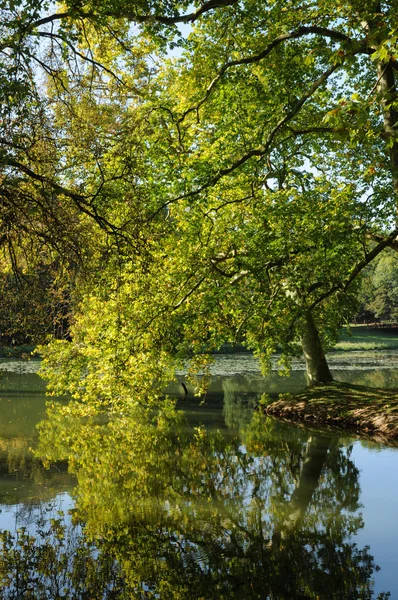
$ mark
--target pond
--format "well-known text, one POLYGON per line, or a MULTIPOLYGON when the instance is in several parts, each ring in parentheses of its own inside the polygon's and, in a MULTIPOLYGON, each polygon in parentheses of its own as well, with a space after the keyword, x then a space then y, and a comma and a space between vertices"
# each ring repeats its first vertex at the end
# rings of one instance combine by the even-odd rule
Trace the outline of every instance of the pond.
MULTIPOLYGON (((112 419, 78 418, 65 398, 45 415, 45 385, 36 374, 37 361, 0 361, 0 524, 3 548, 0 563, 1 598, 116 598, 205 599, 288 598, 357 599, 398 598, 397 558, 398 554, 398 523, 396 516, 398 449, 343 435, 328 435, 265 418, 254 406, 262 394, 298 390, 306 385, 302 363, 295 363, 290 378, 280 378, 275 370, 264 379, 252 357, 248 355, 219 355, 213 367, 213 383, 206 398, 185 397, 181 384, 173 384, 167 392, 178 398, 177 410, 171 402, 143 415, 132 410, 112 419)), ((353 383, 398 388, 398 352, 388 351, 382 353, 335 353, 329 357, 335 378, 353 383)))

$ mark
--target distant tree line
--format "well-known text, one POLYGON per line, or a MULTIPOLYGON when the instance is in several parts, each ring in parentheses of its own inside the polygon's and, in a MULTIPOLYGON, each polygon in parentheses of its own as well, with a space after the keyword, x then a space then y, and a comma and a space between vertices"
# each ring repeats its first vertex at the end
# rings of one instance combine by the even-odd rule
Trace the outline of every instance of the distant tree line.
POLYGON ((379 255, 373 262, 369 264, 364 273, 362 279, 358 297, 360 304, 356 320, 360 323, 363 322, 376 322, 394 324, 398 324, 398 266, 395 252, 391 249, 387 249, 384 253, 379 255))
POLYGON ((70 320, 70 289, 60 277, 61 271, 58 263, 39 265, 35 271, 30 269, 23 272, 14 272, 10 270, 0 274, 0 284, 3 300, 0 307, 0 346, 9 347, 27 345, 34 345, 45 342, 49 336, 59 339, 67 339, 70 320))

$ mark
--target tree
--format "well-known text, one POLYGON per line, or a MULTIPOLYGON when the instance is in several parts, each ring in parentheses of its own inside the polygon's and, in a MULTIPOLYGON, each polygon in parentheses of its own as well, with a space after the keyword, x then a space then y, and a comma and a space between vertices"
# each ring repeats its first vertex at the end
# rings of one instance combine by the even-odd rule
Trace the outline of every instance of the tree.
MULTIPOLYGON (((395 239, 398 150, 395 127, 397 117, 395 77, 396 9, 395 2, 349 2, 330 15, 329 3, 271 2, 260 6, 232 1, 203 3, 197 7, 182 3, 140 3, 127 8, 122 4, 76 6, 68 3, 58 13, 32 18, 23 31, 23 40, 50 39, 53 48, 61 41, 64 53, 54 54, 69 67, 69 82, 77 81, 70 57, 91 68, 106 87, 117 77, 131 84, 132 65, 140 64, 150 85, 135 91, 134 101, 121 96, 124 145, 119 156, 104 169, 106 182, 115 164, 129 165, 128 146, 133 146, 140 157, 138 174, 129 178, 142 193, 134 205, 139 212, 122 221, 141 233, 142 245, 148 250, 148 260, 130 259, 128 251, 110 265, 97 291, 92 285, 82 304, 83 318, 76 318, 74 345, 61 351, 76 367, 76 381, 81 381, 82 369, 106 396, 105 383, 119 381, 123 369, 131 372, 122 377, 138 392, 164 381, 181 358, 188 355, 205 355, 227 338, 240 338, 266 360, 278 344, 288 356, 297 350, 292 341, 302 340, 311 384, 331 379, 323 348, 334 339, 342 320, 354 311, 352 291, 357 274, 395 239), (179 45, 183 54, 174 61, 163 57, 170 45, 179 45), (187 40, 176 30, 177 23, 193 24, 187 40), (155 73, 148 75, 148 50, 156 55, 155 73), (392 232, 379 237, 388 222, 392 232), (139 127, 128 127, 132 114, 139 127)), ((108 189, 100 176, 89 201, 74 191, 67 197, 91 213, 114 215, 106 201, 98 202, 98 189, 108 189)), ((78 168, 68 172, 69 191, 80 181, 78 168)), ((129 186, 113 186, 116 197, 121 199, 129 186)))

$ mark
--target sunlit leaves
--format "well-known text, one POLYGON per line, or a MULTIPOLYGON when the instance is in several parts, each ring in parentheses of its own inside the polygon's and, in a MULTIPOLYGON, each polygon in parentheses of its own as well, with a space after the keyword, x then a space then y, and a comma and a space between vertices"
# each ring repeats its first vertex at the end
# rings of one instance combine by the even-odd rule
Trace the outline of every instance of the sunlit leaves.
MULTIPOLYGON (((30 3, 24 7, 31 18, 23 31, 11 23, 10 53, 5 60, 8 80, 12 84, 18 51, 27 60, 18 103, 16 90, 2 86, 13 107, 7 110, 17 140, 17 107, 26 120, 29 101, 39 112, 30 147, 6 149, 6 159, 17 154, 38 172, 23 181, 40 200, 43 186, 51 201, 67 207, 65 220, 75 220, 77 233, 93 231, 92 239, 80 238, 87 270, 79 280, 79 307, 74 314, 70 340, 47 349, 44 373, 52 378, 54 392, 67 391, 89 403, 117 406, 155 398, 186 359, 191 360, 190 374, 207 369, 210 354, 225 341, 242 341, 266 361, 277 347, 288 356, 295 352, 303 330, 303 314, 311 310, 325 343, 332 343, 342 322, 355 312, 354 285, 349 279, 355 267, 371 249, 368 233, 389 227, 395 215, 394 175, 391 170, 397 150, 393 123, 396 92, 392 84, 387 91, 383 76, 395 68, 393 49, 396 42, 395 4, 386 2, 380 15, 372 2, 339 4, 332 15, 328 2, 247 2, 216 6, 206 4, 186 31, 175 34, 172 30, 178 15, 192 8, 188 3, 141 2, 65 3, 62 13, 41 21, 30 3), (41 88, 29 61, 34 60, 43 71, 47 88, 41 88), (111 237, 87 225, 93 218, 111 237), (172 45, 179 44, 179 56, 166 55, 172 45), (40 56, 32 53, 41 37, 40 56)), ((4 23, 16 16, 4 11, 4 23)))

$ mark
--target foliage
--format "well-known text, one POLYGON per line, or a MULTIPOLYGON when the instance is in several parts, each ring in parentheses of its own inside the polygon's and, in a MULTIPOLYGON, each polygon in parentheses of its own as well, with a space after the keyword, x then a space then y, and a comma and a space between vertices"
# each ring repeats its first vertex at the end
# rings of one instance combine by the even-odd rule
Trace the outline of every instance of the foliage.
POLYGON ((80 307, 75 311, 70 343, 57 343, 45 353, 45 375, 53 378, 53 388, 92 401, 116 402, 156 395, 185 357, 191 359, 192 374, 207 366, 209 354, 226 341, 243 342, 261 357, 264 367, 277 345, 283 348, 286 368, 305 330, 309 316, 314 319, 325 349, 336 341, 340 325, 356 312, 355 279, 365 266, 395 240, 396 193, 398 182, 397 102, 395 45, 397 38, 395 3, 353 2, 338 6, 331 16, 329 3, 242 2, 160 3, 155 1, 126 5, 117 1, 98 4, 66 2, 57 13, 43 3, 41 16, 27 1, 22 30, 12 6, 1 15, 9 30, 4 39, 6 80, 23 58, 23 92, 6 112, 10 130, 15 131, 17 110, 25 137, 4 150, 2 161, 7 199, 16 188, 29 191, 37 222, 41 224, 49 212, 41 209, 44 196, 63 215, 56 222, 67 223, 64 239, 68 241, 74 231, 90 270, 79 290, 80 307), (28 103, 34 103, 38 124, 32 134, 25 125, 28 103), (42 68, 47 86, 43 93, 31 62, 42 68), (178 23, 190 23, 186 35, 176 29, 178 23), (179 55, 166 54, 178 45, 179 55))
POLYGON ((82 404, 72 403, 66 407, 50 405, 47 420, 40 425, 40 444, 36 454, 49 462, 67 458, 77 478, 75 518, 83 523, 84 543, 96 545, 100 558, 105 555, 119 564, 125 585, 136 598, 256 598, 260 597, 281 598, 291 596, 370 599, 372 595, 371 577, 375 564, 367 549, 362 550, 347 540, 364 524, 358 511, 360 490, 357 470, 350 457, 351 447, 321 436, 310 436, 304 431, 290 432, 283 425, 256 412, 244 428, 227 432, 207 431, 201 426, 190 426, 170 402, 160 404, 157 410, 134 410, 120 414, 89 414, 82 404))
POLYGON ((5 530, 0 533, 0 589, 3 600, 13 600, 17 598, 31 598, 37 600, 43 600, 49 598, 68 600, 82 600, 88 596, 94 600, 131 597, 124 594, 124 585, 117 565, 107 557, 99 554, 97 548, 85 540, 80 528, 77 524, 66 525, 62 514, 47 520, 44 515, 36 524, 36 530, 33 535, 25 528, 21 528, 13 535, 5 530))
POLYGON ((371 320, 385 321, 395 323, 398 319, 398 267, 394 250, 381 254, 367 269, 361 283, 361 288, 359 297, 360 305, 359 319, 364 318, 371 320))

